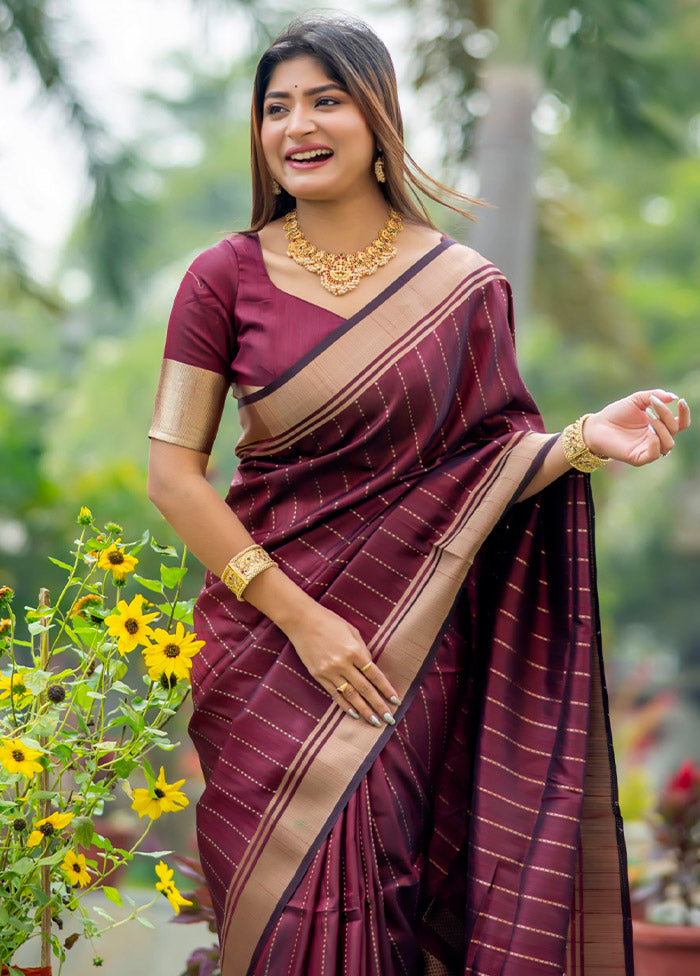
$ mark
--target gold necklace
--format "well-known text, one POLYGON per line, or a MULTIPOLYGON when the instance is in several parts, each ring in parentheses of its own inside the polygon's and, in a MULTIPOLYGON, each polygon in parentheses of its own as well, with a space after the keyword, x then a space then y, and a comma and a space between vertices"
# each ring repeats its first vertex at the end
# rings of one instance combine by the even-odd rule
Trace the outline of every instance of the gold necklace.
POLYGON ((386 223, 372 243, 362 250, 348 254, 343 253, 335 254, 318 249, 305 238, 298 224, 296 209, 285 216, 284 227, 288 242, 287 255, 304 268, 320 277, 322 286, 333 295, 342 295, 357 287, 363 277, 373 274, 395 256, 397 251, 394 243, 403 226, 401 216, 391 208, 386 223))

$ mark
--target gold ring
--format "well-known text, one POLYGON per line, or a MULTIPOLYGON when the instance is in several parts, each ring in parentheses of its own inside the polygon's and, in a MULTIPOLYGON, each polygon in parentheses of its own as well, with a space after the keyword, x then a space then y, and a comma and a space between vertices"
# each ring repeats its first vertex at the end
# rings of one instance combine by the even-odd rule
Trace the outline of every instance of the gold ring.
POLYGON ((336 689, 339 694, 344 694, 345 690, 347 689, 349 685, 349 681, 345 681, 343 684, 336 689))
POLYGON ((360 671, 364 672, 375 662, 371 661, 370 661, 359 669, 360 671))

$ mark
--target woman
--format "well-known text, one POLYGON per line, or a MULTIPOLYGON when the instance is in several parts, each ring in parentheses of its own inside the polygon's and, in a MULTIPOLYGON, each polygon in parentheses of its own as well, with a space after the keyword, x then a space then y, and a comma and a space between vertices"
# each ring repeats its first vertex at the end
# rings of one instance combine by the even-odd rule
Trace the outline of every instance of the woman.
POLYGON ((250 231, 231 236, 198 256, 185 276, 172 311, 153 428, 148 492, 175 530, 209 570, 196 609, 196 631, 206 644, 193 666, 194 713, 190 728, 207 781, 197 814, 200 852, 219 920, 223 974, 398 976, 420 974, 631 974, 628 900, 598 642, 588 478, 583 474, 612 458, 641 466, 667 453, 690 418, 687 405, 664 390, 638 392, 548 436, 514 363, 509 285, 486 259, 438 233, 408 193, 418 186, 437 199, 441 188, 406 163, 393 67, 383 43, 363 24, 332 21, 295 22, 262 57, 256 74, 252 119, 253 216, 250 231), (208 456, 229 385, 237 398, 242 428, 238 469, 225 502, 205 480, 208 456))

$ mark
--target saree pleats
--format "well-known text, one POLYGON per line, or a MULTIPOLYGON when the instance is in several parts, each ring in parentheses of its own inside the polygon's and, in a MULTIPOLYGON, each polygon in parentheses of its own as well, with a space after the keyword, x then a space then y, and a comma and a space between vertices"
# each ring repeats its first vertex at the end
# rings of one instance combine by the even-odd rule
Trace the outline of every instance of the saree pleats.
POLYGON ((603 976, 597 960, 607 959, 606 976, 631 975, 624 948, 626 903, 601 677, 589 502, 585 477, 572 473, 527 502, 516 501, 553 446, 515 367, 508 286, 498 272, 469 250, 445 243, 267 387, 240 399, 243 437, 237 448, 241 461, 227 501, 252 534, 314 598, 353 624, 402 697, 395 727, 376 728, 343 715, 305 669, 285 635, 248 604, 237 604, 220 581, 210 574, 196 607, 196 632, 207 644, 193 664, 194 713, 190 728, 208 781, 197 812, 200 853, 218 915, 224 976, 301 976, 323 974, 434 976, 603 976), (605 909, 598 908, 597 887, 606 888, 605 909))

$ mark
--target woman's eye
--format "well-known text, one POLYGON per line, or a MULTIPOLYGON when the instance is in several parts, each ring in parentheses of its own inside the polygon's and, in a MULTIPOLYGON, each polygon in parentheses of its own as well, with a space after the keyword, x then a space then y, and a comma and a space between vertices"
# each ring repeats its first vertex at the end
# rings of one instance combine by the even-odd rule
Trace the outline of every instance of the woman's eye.
POLYGON ((283 106, 276 104, 267 105, 266 112, 267 115, 279 114, 279 112, 283 110, 283 106))
POLYGON ((335 105, 339 104, 338 100, 330 97, 324 97, 318 100, 317 105, 335 105))

